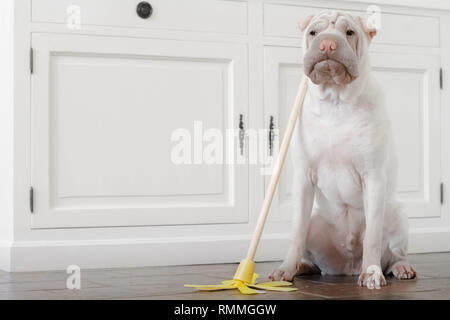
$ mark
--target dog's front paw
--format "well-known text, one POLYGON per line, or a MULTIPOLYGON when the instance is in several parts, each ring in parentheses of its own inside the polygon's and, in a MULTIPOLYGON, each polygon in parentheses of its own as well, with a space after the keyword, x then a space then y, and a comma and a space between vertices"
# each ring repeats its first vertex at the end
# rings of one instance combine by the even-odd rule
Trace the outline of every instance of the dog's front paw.
POLYGON ((286 266, 282 265, 279 268, 275 270, 269 275, 269 279, 272 281, 292 281, 293 279, 296 275, 298 271, 297 265, 290 266, 286 266))
POLYGON ((384 287, 387 283, 380 267, 375 265, 372 265, 367 268, 365 272, 362 272, 360 276, 359 275, 358 284, 361 286, 365 286, 369 289, 380 289, 382 285, 384 287))

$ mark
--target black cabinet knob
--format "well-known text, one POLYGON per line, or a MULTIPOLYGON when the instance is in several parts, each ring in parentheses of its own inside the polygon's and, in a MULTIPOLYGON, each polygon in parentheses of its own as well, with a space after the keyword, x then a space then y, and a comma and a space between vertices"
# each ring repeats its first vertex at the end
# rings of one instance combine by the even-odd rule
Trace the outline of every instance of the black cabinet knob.
POLYGON ((137 12, 138 16, 144 19, 146 19, 150 17, 152 15, 153 9, 150 3, 143 1, 144 2, 140 2, 137 6, 137 12))

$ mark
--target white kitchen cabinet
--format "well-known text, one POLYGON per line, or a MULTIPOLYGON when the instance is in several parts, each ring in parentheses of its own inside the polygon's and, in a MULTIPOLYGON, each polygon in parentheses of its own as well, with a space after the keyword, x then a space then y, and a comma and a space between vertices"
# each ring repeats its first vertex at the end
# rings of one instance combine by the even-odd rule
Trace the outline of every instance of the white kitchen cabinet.
MULTIPOLYGON (((398 181, 397 196, 409 217, 419 218, 441 217, 441 147, 441 130, 440 123, 441 111, 439 74, 440 66, 439 56, 435 55, 400 54, 371 52, 372 69, 383 91, 398 155, 398 181)), ((265 88, 264 111, 266 122, 273 116, 275 127, 279 129, 281 137, 296 94, 302 71, 301 51, 297 48, 266 47, 264 51, 265 57, 265 88)), ((281 179, 279 189, 273 205, 273 220, 290 220, 292 207, 291 202, 292 164, 289 158, 281 179)), ((266 185, 270 182, 267 177, 266 185)))
MULTIPOLYGON (((65 268, 72 263, 84 268, 237 262, 244 256, 258 216, 268 178, 263 156, 269 153, 267 141, 258 141, 257 156, 250 153, 253 141, 239 139, 239 131, 251 129, 265 139, 271 118, 280 138, 300 80, 302 47, 298 22, 308 15, 329 8, 346 10, 365 16, 369 0, 332 1, 328 0, 148 0, 153 13, 145 19, 137 15, 139 0, 1 0, 2 23, 0 29, 0 225, 0 269, 22 271, 65 268), (171 156, 182 131, 191 137, 191 164, 175 164, 171 156), (219 149, 225 162, 207 164, 201 155, 219 131, 225 139, 219 149)), ((390 5, 381 5, 381 28, 371 47, 373 69, 385 92, 400 160, 398 196, 410 218, 410 252, 450 251, 450 205, 448 189, 450 182, 450 89, 450 37, 450 5, 445 0, 429 3, 417 1, 404 6, 404 1, 392 0, 390 5)), ((288 161, 255 260, 278 260, 283 258, 291 229, 291 165, 288 161)), ((272 160, 278 151, 276 140, 272 160)))
MULTIPOLYGON (((241 114, 247 118, 247 67, 245 46, 236 44, 212 44, 182 41, 114 38, 90 36, 34 34, 32 38, 34 66, 32 77, 32 151, 31 155, 34 201, 31 228, 78 227, 170 224, 238 223, 248 221, 248 165, 232 166, 221 162, 209 164, 204 162, 202 149, 206 149, 205 133, 210 128, 224 132, 238 128, 241 114), (187 161, 180 164, 171 156, 178 139, 189 142, 186 146, 187 161), (186 137, 173 136, 180 130, 186 137)), ((220 150, 226 160, 236 149, 235 140, 230 138, 230 147, 225 140, 220 150)))

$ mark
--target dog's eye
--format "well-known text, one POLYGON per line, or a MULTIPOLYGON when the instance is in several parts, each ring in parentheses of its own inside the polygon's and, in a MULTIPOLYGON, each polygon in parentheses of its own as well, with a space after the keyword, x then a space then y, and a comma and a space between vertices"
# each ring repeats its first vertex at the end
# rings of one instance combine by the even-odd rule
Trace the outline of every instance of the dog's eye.
POLYGON ((347 30, 346 32, 347 36, 351 36, 354 35, 354 31, 352 30, 347 30))
POLYGON ((315 36, 316 35, 316 31, 313 30, 308 33, 312 36, 315 36))

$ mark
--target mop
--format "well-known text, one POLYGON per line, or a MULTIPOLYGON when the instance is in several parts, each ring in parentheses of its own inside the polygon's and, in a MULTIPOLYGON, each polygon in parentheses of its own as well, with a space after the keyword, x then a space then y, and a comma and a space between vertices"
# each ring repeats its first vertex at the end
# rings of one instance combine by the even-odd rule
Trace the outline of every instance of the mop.
POLYGON ((296 122, 300 114, 307 91, 307 79, 304 75, 299 86, 298 92, 291 112, 275 165, 274 169, 263 203, 246 258, 241 261, 232 280, 223 281, 222 284, 212 285, 185 285, 185 287, 191 287, 201 291, 211 291, 237 289, 243 294, 259 294, 261 290, 282 291, 294 291, 298 288, 290 287, 293 283, 285 281, 275 281, 260 283, 255 283, 258 276, 254 271, 255 267, 254 259, 257 249, 270 208, 279 180, 286 157, 296 122))

